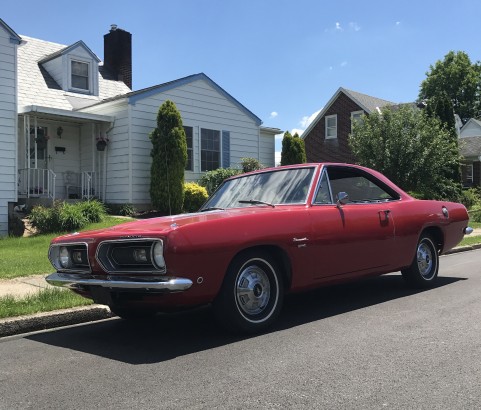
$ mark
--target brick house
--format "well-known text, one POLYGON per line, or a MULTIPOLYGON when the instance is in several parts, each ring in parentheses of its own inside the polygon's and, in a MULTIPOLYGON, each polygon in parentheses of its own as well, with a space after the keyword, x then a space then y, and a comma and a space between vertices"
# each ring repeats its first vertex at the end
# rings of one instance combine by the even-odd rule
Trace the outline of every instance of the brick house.
POLYGON ((368 114, 388 105, 395 105, 395 103, 349 90, 341 87, 337 91, 301 136, 305 142, 306 154, 308 162, 345 162, 349 163, 354 162, 354 159, 348 143, 348 137, 351 131, 353 121, 357 121, 362 114, 368 114))

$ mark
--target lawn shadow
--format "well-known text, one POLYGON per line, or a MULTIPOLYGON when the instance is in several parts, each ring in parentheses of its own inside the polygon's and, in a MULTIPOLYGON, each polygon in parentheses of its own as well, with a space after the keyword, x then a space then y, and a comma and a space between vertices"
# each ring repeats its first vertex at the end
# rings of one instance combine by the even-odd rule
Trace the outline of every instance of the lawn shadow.
MULTIPOLYGON (((118 318, 30 335, 28 339, 51 345, 75 350, 131 364, 148 364, 171 360, 177 357, 215 348, 258 336, 234 335, 225 331, 216 323, 212 310, 208 307, 191 311, 168 315, 161 315, 147 322, 132 323, 118 318)), ((352 283, 327 287, 301 294, 291 295, 286 298, 284 308, 275 325, 264 333, 272 333, 397 299, 406 297, 452 284, 465 278, 449 277, 439 277, 436 287, 429 290, 414 290, 406 288, 400 275, 387 275, 375 278, 352 283)))

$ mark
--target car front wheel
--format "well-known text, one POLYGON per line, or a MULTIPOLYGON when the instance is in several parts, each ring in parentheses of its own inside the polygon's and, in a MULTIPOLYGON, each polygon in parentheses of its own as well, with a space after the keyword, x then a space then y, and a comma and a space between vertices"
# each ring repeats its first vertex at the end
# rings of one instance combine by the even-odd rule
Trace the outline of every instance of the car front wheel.
POLYGON ((434 241, 430 235, 424 234, 421 237, 417 245, 415 257, 410 267, 401 271, 403 277, 409 286, 416 288, 424 288, 431 287, 437 278, 439 265, 439 253, 434 241))
POLYGON ((240 255, 232 262, 226 274, 220 293, 214 303, 216 316, 223 326, 235 332, 255 333, 263 330, 273 323, 279 314, 282 306, 283 298, 283 278, 276 262, 268 253, 251 251, 240 255))

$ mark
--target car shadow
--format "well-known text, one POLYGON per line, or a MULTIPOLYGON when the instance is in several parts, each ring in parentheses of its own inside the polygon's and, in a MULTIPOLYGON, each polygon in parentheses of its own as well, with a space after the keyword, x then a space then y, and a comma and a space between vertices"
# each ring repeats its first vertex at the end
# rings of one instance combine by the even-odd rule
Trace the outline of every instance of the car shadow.
MULTIPOLYGON (((211 309, 207 307, 191 311, 167 315, 160 315, 148 321, 134 323, 116 318, 27 336, 31 340, 51 345, 75 350, 131 364, 147 364, 171 360, 177 357, 226 345, 257 336, 235 335, 228 333, 217 324, 211 309)), ((275 325, 264 333, 272 333, 397 299, 428 291, 454 283, 465 278, 439 277, 436 287, 426 290, 414 290, 406 288, 400 275, 387 275, 371 279, 323 288, 301 294, 291 295, 286 298, 283 310, 275 325)))

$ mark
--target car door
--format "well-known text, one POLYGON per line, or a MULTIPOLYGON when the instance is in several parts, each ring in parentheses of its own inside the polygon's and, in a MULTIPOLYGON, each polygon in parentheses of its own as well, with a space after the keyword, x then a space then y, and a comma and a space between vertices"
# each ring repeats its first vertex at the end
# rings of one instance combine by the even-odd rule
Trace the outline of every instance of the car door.
POLYGON ((310 213, 312 230, 309 239, 307 257, 313 279, 318 280, 331 276, 365 274, 372 272, 388 271, 395 261, 395 218, 393 205, 397 200, 396 193, 391 191, 373 176, 359 169, 345 166, 331 166, 324 168, 310 213), (349 196, 340 203, 336 203, 336 196, 343 193, 349 196))

